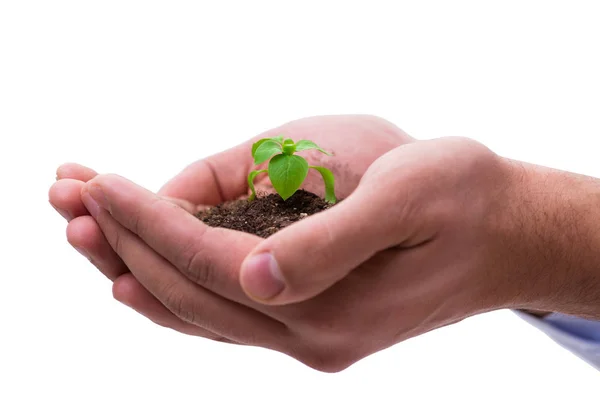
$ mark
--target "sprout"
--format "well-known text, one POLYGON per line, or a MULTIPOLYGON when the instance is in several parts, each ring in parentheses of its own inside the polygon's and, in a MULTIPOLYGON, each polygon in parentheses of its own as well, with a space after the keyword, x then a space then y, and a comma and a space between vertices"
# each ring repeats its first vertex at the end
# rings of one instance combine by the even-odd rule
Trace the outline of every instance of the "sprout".
POLYGON ((332 155, 310 140, 301 140, 295 143, 292 139, 284 139, 282 135, 277 137, 261 139, 252 145, 252 155, 256 166, 270 159, 267 169, 252 171, 248 177, 248 184, 252 193, 249 199, 251 201, 256 198, 254 179, 258 174, 267 172, 270 180, 277 193, 285 200, 292 196, 300 187, 307 176, 310 167, 321 174, 325 184, 325 200, 331 203, 337 202, 334 191, 334 175, 329 169, 317 166, 309 166, 306 159, 293 153, 306 150, 315 149, 329 156, 332 155))

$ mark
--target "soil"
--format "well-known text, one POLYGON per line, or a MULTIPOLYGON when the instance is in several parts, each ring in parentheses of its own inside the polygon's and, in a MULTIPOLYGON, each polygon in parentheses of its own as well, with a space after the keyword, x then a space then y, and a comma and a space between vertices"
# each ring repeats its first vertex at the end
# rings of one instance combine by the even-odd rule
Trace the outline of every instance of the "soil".
POLYGON ((314 194, 304 190, 299 190, 285 201, 277 194, 259 195, 255 200, 251 201, 244 199, 226 202, 197 213, 196 217, 209 226, 227 228, 253 234, 265 238, 290 225, 295 222, 334 206, 314 194))

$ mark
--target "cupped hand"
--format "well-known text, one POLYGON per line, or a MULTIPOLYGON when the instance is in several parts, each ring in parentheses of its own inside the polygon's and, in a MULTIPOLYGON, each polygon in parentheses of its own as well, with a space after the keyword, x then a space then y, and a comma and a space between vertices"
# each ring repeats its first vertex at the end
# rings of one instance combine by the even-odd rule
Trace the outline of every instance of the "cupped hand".
MULTIPOLYGON (((328 149, 335 149, 336 157, 320 157, 320 153, 307 152, 303 154, 312 163, 328 167, 337 175, 336 190, 339 197, 344 197, 353 191, 364 172, 374 160, 389 150, 414 140, 389 122, 375 116, 329 116, 308 118, 291 122, 280 127, 273 129, 229 150, 192 164, 165 185, 157 194, 193 214, 201 206, 215 204, 247 195, 248 191, 246 179, 249 172, 254 168, 249 150, 251 143, 262 137, 276 136, 282 134, 295 140, 309 139, 328 149)), ((152 295, 132 274, 124 261, 112 248, 94 218, 90 216, 81 199, 81 192, 85 183, 97 175, 95 171, 77 164, 65 164, 57 169, 57 182, 51 187, 49 195, 51 205, 68 221, 67 236, 69 242, 113 282, 113 293, 116 299, 133 308, 156 323, 186 333, 225 341, 229 340, 210 331, 204 330, 177 317, 152 295)), ((303 187, 319 194, 323 192, 323 185, 318 174, 310 174, 303 187)), ((259 190, 268 191, 272 189, 267 178, 263 177, 255 183, 259 190)))
POLYGON ((465 139, 450 138, 408 144, 387 152, 369 167, 355 190, 336 206, 298 222, 265 239, 240 232, 208 227, 180 208, 118 176, 106 175, 93 178, 83 189, 82 198, 113 248, 139 282, 174 315, 186 322, 233 342, 265 347, 285 353, 314 368, 324 371, 340 371, 363 357, 407 339, 479 313, 509 306, 516 300, 508 285, 511 279, 506 263, 505 210, 514 198, 512 189, 515 177, 512 164, 479 144, 465 139))

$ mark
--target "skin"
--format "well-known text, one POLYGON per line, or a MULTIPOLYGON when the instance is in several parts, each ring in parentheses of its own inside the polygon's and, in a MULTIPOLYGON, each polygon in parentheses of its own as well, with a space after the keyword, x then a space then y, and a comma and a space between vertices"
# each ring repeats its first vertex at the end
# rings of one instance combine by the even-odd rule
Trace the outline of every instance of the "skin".
MULTIPOLYGON (((67 240, 113 281, 113 297, 159 324, 185 333, 232 343, 259 346, 283 352, 320 371, 336 372, 373 353, 407 339, 486 311, 507 308, 566 313, 600 320, 600 230, 593 222, 600 212, 600 185, 599 180, 502 158, 477 142, 459 137, 418 142, 385 120, 367 116, 330 116, 294 121, 259 137, 283 134, 295 140, 309 139, 337 153, 331 158, 308 151, 309 163, 331 168, 336 177, 336 192, 344 201, 328 210, 305 219, 265 239, 234 231, 207 227, 190 214, 200 207, 247 195, 246 176, 253 167, 249 149, 257 137, 230 150, 193 164, 154 194, 117 175, 98 175, 85 167, 69 164, 59 168, 49 201, 68 221, 67 240)), ((305 188, 322 195, 320 176, 309 175, 305 188)), ((257 186, 269 191, 268 181, 264 177, 257 186)))

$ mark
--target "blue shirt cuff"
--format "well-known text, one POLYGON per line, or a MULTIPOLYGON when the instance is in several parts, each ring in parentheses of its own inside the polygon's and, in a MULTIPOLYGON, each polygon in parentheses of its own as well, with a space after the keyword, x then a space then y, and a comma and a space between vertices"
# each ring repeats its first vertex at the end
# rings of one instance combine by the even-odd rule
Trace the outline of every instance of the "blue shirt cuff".
POLYGON ((516 313, 523 319, 543 332, 557 343, 588 363, 600 371, 600 321, 592 321, 563 314, 555 313, 550 314, 544 317, 539 317, 517 310, 512 310, 516 313))

